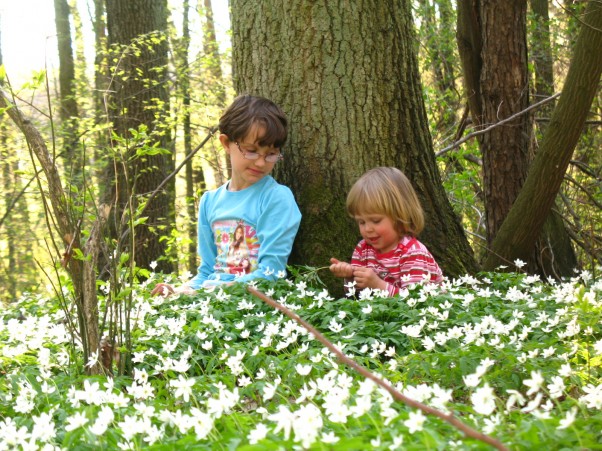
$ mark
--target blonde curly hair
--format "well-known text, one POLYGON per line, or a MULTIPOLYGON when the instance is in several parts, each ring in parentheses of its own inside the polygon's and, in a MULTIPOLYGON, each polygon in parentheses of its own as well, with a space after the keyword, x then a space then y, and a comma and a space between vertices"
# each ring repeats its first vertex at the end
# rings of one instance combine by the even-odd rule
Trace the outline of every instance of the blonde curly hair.
POLYGON ((368 171, 358 179, 352 187, 347 197, 346 204, 347 211, 351 217, 369 214, 382 214, 390 218, 395 224, 400 234, 416 236, 424 229, 424 213, 415 191, 408 178, 399 169, 392 167, 378 167, 368 171))

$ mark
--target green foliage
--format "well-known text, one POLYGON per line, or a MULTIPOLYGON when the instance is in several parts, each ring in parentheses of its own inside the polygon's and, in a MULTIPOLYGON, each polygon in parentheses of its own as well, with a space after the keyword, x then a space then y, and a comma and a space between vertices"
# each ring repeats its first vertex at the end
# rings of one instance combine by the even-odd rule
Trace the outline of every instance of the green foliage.
MULTIPOLYGON (((6 376, 0 379, 0 443, 16 445, 24 441, 80 449, 114 449, 122 447, 157 449, 291 449, 295 447, 320 450, 333 449, 491 449, 482 442, 467 438, 449 424, 433 416, 424 417, 346 367, 296 323, 249 294, 241 283, 193 295, 150 299, 147 287, 159 279, 152 273, 144 284, 128 287, 133 304, 132 359, 134 370, 131 377, 81 377, 70 364, 69 335, 64 328, 65 312, 52 307, 52 299, 25 297, 0 316, 1 370, 6 376)), ((258 288, 311 323, 348 356, 386 380, 410 398, 439 409, 448 409, 467 425, 495 437, 511 449, 532 449, 534 445, 558 449, 596 449, 602 439, 602 284, 586 272, 564 283, 546 283, 528 275, 492 273, 446 281, 442 286, 411 287, 390 299, 368 289, 349 298, 333 299, 323 287, 307 283, 318 271, 314 268, 292 268, 295 279, 256 283, 258 288)))

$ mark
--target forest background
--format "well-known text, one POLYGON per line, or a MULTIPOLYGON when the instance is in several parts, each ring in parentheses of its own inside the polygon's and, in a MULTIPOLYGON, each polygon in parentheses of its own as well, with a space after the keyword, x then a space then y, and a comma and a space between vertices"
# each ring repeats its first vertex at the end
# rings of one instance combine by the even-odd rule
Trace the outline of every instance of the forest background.
POLYGON ((343 209, 346 192, 363 171, 378 165, 398 166, 408 174, 422 199, 428 222, 422 238, 450 277, 524 260, 528 272, 556 278, 571 275, 576 267, 595 270, 601 259, 600 110, 599 2, 466 2, 438 1, 341 3, 301 2, 230 2, 231 40, 217 37, 214 10, 223 15, 225 2, 104 1, 54 1, 58 62, 32 74, 28 82, 15 84, 9 64, 2 72, 2 216, 0 220, 0 279, 5 303, 25 292, 60 287, 66 269, 77 298, 84 299, 87 279, 111 279, 119 287, 120 270, 139 278, 151 268, 185 278, 197 268, 196 241, 197 203, 203 192, 228 180, 228 162, 219 150, 214 128, 222 110, 240 91, 265 95, 283 106, 292 124, 285 163, 276 170, 276 177, 292 188, 305 218, 289 263, 323 268, 331 255, 347 259, 358 238, 356 228, 343 209), (93 52, 87 37, 92 29, 93 52))

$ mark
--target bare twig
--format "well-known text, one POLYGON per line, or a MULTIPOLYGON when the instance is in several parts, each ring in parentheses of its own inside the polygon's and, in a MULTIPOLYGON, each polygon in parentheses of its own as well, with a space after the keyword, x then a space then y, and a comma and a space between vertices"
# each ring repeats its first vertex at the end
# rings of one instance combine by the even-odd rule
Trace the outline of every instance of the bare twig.
POLYGON ((0 229, 4 222, 18 202, 20 198, 24 195, 31 184, 42 171, 39 169, 35 176, 31 178, 7 207, 5 212, 3 216, 0 220, 0 229))
POLYGON ((571 164, 580 170, 587 175, 591 177, 597 181, 597 182, 601 182, 602 181, 602 177, 593 170, 590 166, 585 163, 581 161, 575 160, 571 160, 570 163, 571 164))
POLYGON ((595 207, 602 210, 602 203, 597 201, 595 193, 590 192, 584 185, 580 183, 568 174, 565 174, 564 179, 571 183, 583 192, 587 196, 591 203, 593 203, 595 207))
POLYGON ((160 184, 150 195, 146 202, 144 207, 140 213, 141 214, 145 211, 148 205, 150 205, 151 201, 174 176, 177 175, 182 168, 209 140, 214 134, 218 129, 217 125, 210 128, 208 133, 205 139, 194 149, 189 153, 173 172, 168 175, 160 184))
POLYGON ((335 354, 340 361, 349 366, 366 378, 371 380, 391 394, 393 398, 405 404, 420 410, 425 413, 435 416, 447 422, 462 432, 467 436, 488 444, 499 450, 508 450, 505 446, 496 439, 480 432, 463 423, 451 414, 446 414, 438 410, 407 397, 365 368, 346 356, 315 328, 304 320, 298 315, 286 307, 267 296, 263 293, 254 288, 249 286, 248 291, 255 296, 259 298, 272 307, 278 310, 301 325, 328 349, 335 354))
POLYGON ((530 111, 537 108, 542 105, 551 101, 560 96, 561 93, 557 93, 541 101, 531 105, 523 110, 512 115, 504 119, 481 130, 474 132, 470 133, 461 139, 457 141, 449 146, 436 153, 435 156, 439 157, 459 146, 470 139, 476 136, 484 134, 493 129, 505 124, 530 111))

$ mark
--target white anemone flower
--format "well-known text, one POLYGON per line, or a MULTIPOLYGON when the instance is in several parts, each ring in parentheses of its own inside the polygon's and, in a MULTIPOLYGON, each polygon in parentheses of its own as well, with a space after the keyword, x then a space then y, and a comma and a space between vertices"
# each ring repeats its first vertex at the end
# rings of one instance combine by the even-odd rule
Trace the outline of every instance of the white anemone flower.
POLYGON ((426 420, 426 416, 420 411, 414 411, 409 413, 409 418, 404 421, 404 425, 408 428, 410 433, 412 434, 423 429, 423 425, 426 420))
POLYGON ((307 376, 310 372, 312 370, 312 366, 311 365, 307 365, 297 364, 295 367, 296 370, 299 375, 303 376, 307 376))
POLYGON ((585 403, 588 408, 595 409, 602 409, 602 384, 595 386, 592 384, 588 384, 582 388, 586 394, 579 399, 580 402, 585 403))
POLYGON ((531 379, 524 379, 523 384, 530 387, 526 394, 529 396, 535 393, 539 392, 544 382, 544 379, 540 371, 531 371, 531 379))
POLYGON ((85 412, 76 412, 75 414, 66 418, 66 423, 65 430, 69 432, 82 427, 87 424, 89 420, 86 416, 85 412))
POLYGON ((301 407, 295 414, 295 418, 293 424, 293 428, 295 435, 295 441, 301 442, 301 444, 304 448, 308 448, 315 442, 319 435, 323 425, 323 421, 320 410, 313 404, 308 404, 301 407))
POLYGON ((471 396, 471 401, 472 401, 474 410, 478 413, 485 415, 490 415, 496 409, 495 396, 493 389, 486 383, 483 387, 478 388, 471 396))
POLYGON ((278 412, 270 415, 268 417, 269 420, 277 423, 274 433, 278 433, 283 430, 285 440, 289 439, 295 417, 295 415, 284 405, 280 405, 278 412))
POLYGON ((594 350, 596 354, 601 355, 602 355, 602 339, 600 340, 599 340, 595 343, 593 345, 594 350))
POLYGON ((567 412, 565 417, 564 418, 560 420, 559 425, 556 429, 566 429, 570 426, 572 425, 576 418, 577 411, 577 407, 573 407, 570 411, 567 412))
POLYGON ((255 428, 250 431, 247 437, 251 445, 255 445, 260 441, 266 438, 268 431, 269 431, 266 425, 262 423, 258 423, 255 428))
POLYGON ((266 401, 272 399, 275 394, 280 382, 279 378, 274 381, 274 384, 266 383, 264 387, 263 388, 263 400, 266 401))
POLYGON ((549 394, 552 399, 556 399, 563 395, 563 393, 566 387, 562 377, 558 376, 552 376, 552 383, 548 384, 547 389, 548 387, 549 394))
POLYGON ((471 374, 466 376, 463 376, 464 384, 468 387, 475 387, 479 385, 481 380, 481 376, 476 373, 471 374))
POLYGON ((185 402, 189 402, 193 387, 195 383, 195 378, 187 378, 180 373, 177 380, 173 378, 170 382, 170 386, 175 389, 174 394, 175 398, 183 398, 185 402))

